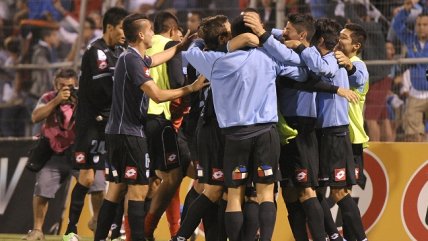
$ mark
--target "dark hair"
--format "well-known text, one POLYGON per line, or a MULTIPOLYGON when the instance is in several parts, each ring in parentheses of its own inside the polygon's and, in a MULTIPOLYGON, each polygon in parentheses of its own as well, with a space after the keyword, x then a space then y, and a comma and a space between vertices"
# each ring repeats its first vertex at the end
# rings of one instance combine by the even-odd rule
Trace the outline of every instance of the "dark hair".
POLYGON ((38 36, 39 38, 37 39, 43 40, 47 37, 51 36, 55 31, 57 31, 56 29, 50 28, 41 28, 38 32, 38 36))
POLYGON ((56 80, 60 78, 67 79, 72 78, 77 80, 78 77, 76 71, 70 68, 66 68, 64 69, 60 69, 56 72, 55 79, 56 80))
POLYGON ((345 29, 348 29, 353 32, 351 34, 352 42, 354 43, 358 43, 362 46, 357 50, 357 54, 359 54, 363 48, 365 44, 365 42, 367 38, 367 34, 363 27, 361 25, 353 23, 349 23, 345 25, 345 29))
POLYGON ((315 21, 315 32, 313 37, 311 41, 311 44, 315 46, 319 43, 320 39, 323 38, 325 46, 328 50, 332 51, 338 42, 338 39, 341 28, 340 24, 339 24, 335 21, 331 19, 325 18, 321 18, 315 21))
POLYGON ((148 20, 148 19, 145 14, 135 13, 126 17, 123 21, 123 29, 126 40, 133 43, 137 41, 137 36, 138 34, 141 30, 142 25, 138 23, 138 20, 148 20))
MULTIPOLYGON (((253 33, 252 29, 246 26, 245 27, 245 23, 243 19, 243 15, 241 14, 232 21, 231 25, 232 37, 235 37, 241 34, 246 33, 253 33)), ((248 12, 253 12, 259 14, 258 11, 252 8, 248 8, 244 10, 243 13, 248 12)))
POLYGON ((157 14, 154 19, 154 33, 157 34, 163 33, 168 31, 174 28, 178 28, 178 20, 176 16, 171 13, 166 11, 162 11, 157 14))
POLYGON ((224 25, 228 20, 227 16, 221 15, 216 15, 216 16, 204 18, 201 23, 198 34, 200 35, 200 36, 204 41, 207 48, 211 50, 214 50, 218 48, 220 44, 218 40, 219 35, 220 36, 226 36, 229 34, 225 26, 224 25))
POLYGON ((314 22, 316 21, 314 19, 311 15, 307 14, 295 13, 293 13, 288 15, 288 20, 296 29, 298 33, 300 33, 306 31, 307 35, 306 40, 310 42, 315 32, 314 22))
POLYGON ((107 25, 111 25, 114 27, 120 24, 120 23, 128 14, 128 13, 125 9, 116 7, 115 7, 108 9, 104 15, 103 20, 103 33, 105 33, 107 28, 107 25))

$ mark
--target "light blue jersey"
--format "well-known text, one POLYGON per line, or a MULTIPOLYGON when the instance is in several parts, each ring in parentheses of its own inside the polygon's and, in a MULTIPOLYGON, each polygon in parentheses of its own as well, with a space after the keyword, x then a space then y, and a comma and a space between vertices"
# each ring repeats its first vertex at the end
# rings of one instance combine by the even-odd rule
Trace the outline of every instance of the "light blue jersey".
MULTIPOLYGON (((343 88, 349 89, 349 82, 347 72, 344 68, 339 68, 338 64, 333 52, 331 52, 323 56, 321 56, 316 47, 310 47, 304 49, 301 54, 303 60, 311 71, 320 76, 322 80, 343 88)), ((319 93, 316 94, 317 112, 317 126, 320 128, 349 125, 348 107, 348 103, 346 99, 335 94, 325 93, 319 93)))
POLYGON ((287 66, 280 64, 269 56, 263 48, 255 48, 247 50, 240 50, 230 53, 223 53, 210 51, 204 52, 197 48, 192 48, 182 54, 195 69, 211 81, 211 85, 213 92, 214 105, 220 128, 224 128, 236 126, 245 126, 266 123, 273 123, 278 121, 277 110, 277 99, 275 81, 278 75, 286 76, 299 81, 306 80, 307 74, 304 68, 287 66))

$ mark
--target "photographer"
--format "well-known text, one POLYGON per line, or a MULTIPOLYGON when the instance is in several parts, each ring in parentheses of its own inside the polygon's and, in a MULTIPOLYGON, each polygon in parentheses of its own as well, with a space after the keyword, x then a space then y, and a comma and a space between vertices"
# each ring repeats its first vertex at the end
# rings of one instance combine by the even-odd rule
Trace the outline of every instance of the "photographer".
POLYGON ((74 119, 74 115, 77 103, 76 87, 77 79, 77 75, 75 71, 71 69, 64 69, 58 71, 55 77, 54 84, 55 91, 51 91, 42 95, 38 102, 36 107, 32 113, 32 121, 35 123, 45 120, 41 130, 41 135, 36 147, 31 151, 28 167, 37 172, 33 200, 33 209, 34 221, 33 228, 22 240, 44 240, 42 229, 48 205, 48 201, 53 198, 63 182, 67 180, 71 173, 72 167, 70 150, 75 138, 74 128, 75 124, 74 119), (44 165, 43 160, 47 161, 44 165))

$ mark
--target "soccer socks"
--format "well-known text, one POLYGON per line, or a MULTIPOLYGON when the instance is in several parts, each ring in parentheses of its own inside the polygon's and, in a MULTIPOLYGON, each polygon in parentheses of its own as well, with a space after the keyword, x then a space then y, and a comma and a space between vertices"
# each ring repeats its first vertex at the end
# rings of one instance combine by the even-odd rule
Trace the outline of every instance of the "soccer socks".
POLYGON ((342 217, 342 222, 343 222, 342 226, 342 230, 344 239, 346 239, 346 241, 356 241, 356 239, 351 230, 351 226, 350 228, 349 226, 343 219, 342 217))
POLYGON ((186 217, 182 222, 181 226, 177 234, 177 237, 183 237, 187 239, 189 239, 192 234, 199 224, 201 219, 208 210, 208 209, 217 210, 217 206, 216 204, 211 202, 204 194, 201 194, 190 206, 188 210, 188 215, 186 215, 186 217))
POLYGON ((89 188, 82 185, 78 182, 77 182, 73 189, 71 196, 70 208, 69 213, 69 222, 65 234, 68 234, 72 232, 77 234, 77 228, 76 226, 80 217, 84 203, 85 198, 87 193, 88 193, 89 188))
POLYGON ((304 209, 306 215, 308 224, 312 237, 313 241, 325 241, 326 238, 324 226, 324 216, 322 208, 317 198, 313 197, 308 199, 303 202, 302 203, 303 211, 304 209))
POLYGON ((181 216, 181 223, 183 222, 190 206, 197 197, 198 199, 199 194, 198 194, 193 186, 192 187, 187 194, 185 198, 185 200, 183 206, 181 216))
POLYGON ((294 237, 296 241, 308 241, 308 235, 306 229, 306 216, 301 203, 298 201, 294 202, 286 202, 286 205, 288 213, 288 218, 291 229, 294 237))
POLYGON ((204 226, 205 240, 208 241, 218 241, 219 239, 219 228, 220 222, 219 224, 218 210, 219 206, 215 203, 212 203, 203 214, 202 221, 204 226))
POLYGON ((348 194, 338 202, 337 203, 341 211, 343 220, 351 229, 351 230, 357 239, 359 241, 367 240, 361 217, 358 207, 355 202, 349 194, 348 194))
MULTIPOLYGON (((110 229, 115 218, 115 217, 116 216, 111 214, 115 214, 118 208, 119 204, 104 199, 104 200, 100 209, 98 217, 97 227, 96 232, 94 238, 95 241, 104 240, 107 238, 110 229)), ((120 231, 120 227, 118 227, 119 229, 120 231)))
POLYGON ((129 224, 131 231, 131 237, 133 241, 145 241, 144 232, 144 201, 139 201, 129 200, 128 203, 128 218, 129 224))
POLYGON ((328 205, 327 201, 323 195, 324 194, 318 194, 317 192, 317 197, 323 210, 324 218, 324 223, 325 229, 331 241, 343 241, 342 237, 339 233, 337 226, 333 219, 330 209, 329 205, 328 205))
POLYGON ((244 205, 243 213, 244 215, 244 224, 243 229, 242 240, 254 240, 256 235, 259 228, 259 204, 253 201, 246 201, 244 205))
POLYGON ((166 216, 168 221, 170 233, 171 237, 174 237, 177 233, 180 227, 180 203, 179 190, 178 188, 172 199, 169 205, 166 210, 166 216))
POLYGON ((120 231, 121 229, 123 219, 124 207, 124 198, 117 207, 116 210, 116 214, 111 225, 111 238, 112 240, 120 237, 121 235, 120 231))
POLYGON ((243 218, 243 214, 240 210, 240 212, 226 212, 225 215, 225 229, 230 241, 240 241, 241 239, 241 230, 243 226, 244 221, 243 218))
POLYGON ((260 204, 259 209, 259 213, 260 235, 260 241, 270 241, 272 237, 276 219, 276 208, 274 203, 272 202, 264 202, 260 204))
POLYGON ((218 232, 219 236, 219 241, 227 241, 227 235, 225 227, 225 213, 227 205, 227 201, 223 199, 220 199, 218 203, 218 220, 219 224, 218 228, 219 228, 218 232))

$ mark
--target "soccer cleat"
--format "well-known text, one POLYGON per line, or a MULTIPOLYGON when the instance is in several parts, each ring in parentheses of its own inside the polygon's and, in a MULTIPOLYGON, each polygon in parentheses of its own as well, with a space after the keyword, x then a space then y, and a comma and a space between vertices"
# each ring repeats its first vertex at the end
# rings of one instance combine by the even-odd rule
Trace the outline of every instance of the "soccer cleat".
POLYGON ((44 235, 42 231, 37 229, 33 229, 35 230, 29 230, 28 234, 23 237, 22 240, 45 240, 45 239, 44 235))
POLYGON ((63 235, 63 239, 61 240, 66 241, 77 241, 81 240, 79 236, 76 234, 72 232, 66 235, 63 235))

